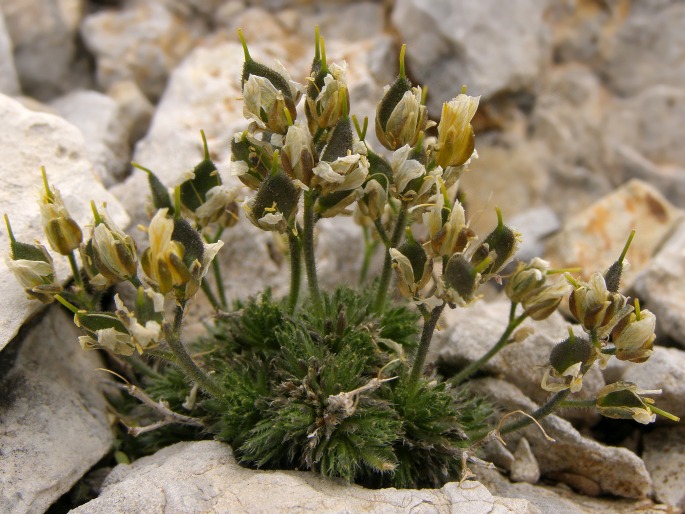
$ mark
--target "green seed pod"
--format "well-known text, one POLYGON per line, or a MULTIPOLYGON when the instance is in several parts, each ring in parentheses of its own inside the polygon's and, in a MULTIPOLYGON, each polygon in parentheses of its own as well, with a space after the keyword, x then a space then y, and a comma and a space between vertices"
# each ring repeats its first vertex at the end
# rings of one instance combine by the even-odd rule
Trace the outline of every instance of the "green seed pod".
POLYGON ((497 209, 498 225, 476 249, 470 261, 475 267, 482 263, 492 251, 496 252, 493 260, 481 273, 488 274, 496 273, 502 269, 516 253, 520 239, 520 234, 504 224, 502 220, 501 210, 497 209))
POLYGON ((168 190, 154 173, 149 169, 144 167, 137 163, 133 162, 131 165, 143 171, 147 174, 149 187, 150 187, 153 206, 156 210, 163 208, 167 208, 169 213, 173 215, 174 209, 168 190))
POLYGON ((247 217, 254 225, 265 230, 275 230, 283 233, 296 214, 297 207, 300 191, 286 174, 282 172, 278 172, 267 177, 262 183, 256 195, 247 205, 247 217))
POLYGON ((183 182, 180 186, 180 195, 182 204, 188 209, 193 212, 206 201, 207 192, 214 187, 221 185, 221 180, 217 169, 215 165, 210 159, 206 140, 203 130, 201 132, 204 150, 204 158, 194 169, 192 178, 183 182))
POLYGON ((180 218, 173 218, 174 226, 171 237, 172 241, 177 241, 183 245, 183 255, 182 262, 189 268, 196 260, 202 262, 204 250, 204 243, 200 234, 186 219, 180 218))
POLYGON ((472 264, 460 253, 453 255, 448 261, 447 265, 443 274, 443 278, 446 286, 457 293, 458 297, 450 300, 453 304, 455 300, 461 299, 465 303, 470 301, 473 297, 478 287, 479 283, 480 275, 472 264))
POLYGON ((560 374, 564 374, 570 367, 581 362, 581 367, 588 363, 593 356, 593 347, 588 339, 574 336, 565 339, 554 347, 550 354, 550 363, 555 370, 560 374))
POLYGON ((333 162, 338 158, 347 156, 352 150, 354 141, 353 136, 353 129, 351 121, 349 117, 345 117, 340 119, 332 130, 322 155, 321 160, 329 162, 333 162))

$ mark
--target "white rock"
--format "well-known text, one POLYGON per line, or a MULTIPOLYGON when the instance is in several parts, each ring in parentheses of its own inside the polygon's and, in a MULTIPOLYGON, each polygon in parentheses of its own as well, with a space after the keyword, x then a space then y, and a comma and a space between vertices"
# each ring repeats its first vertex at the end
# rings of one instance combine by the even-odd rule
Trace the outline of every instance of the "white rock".
POLYGON ((441 104, 457 95, 464 83, 471 94, 489 97, 500 91, 529 88, 537 78, 545 61, 549 58, 550 48, 548 30, 543 20, 546 2, 525 0, 514 3, 510 2, 466 0, 442 0, 429 2, 424 0, 398 0, 392 14, 392 22, 407 45, 407 65, 420 82, 426 83, 431 93, 428 103, 431 112, 438 116, 441 104))
POLYGON ((646 307, 657 315, 657 331, 671 337, 685 348, 685 221, 682 221, 642 274, 636 279, 634 289, 639 298, 643 299, 646 307))
POLYGON ((515 215, 505 220, 506 225, 513 227, 521 233, 521 241, 516 256, 517 260, 528 261, 535 257, 541 257, 544 252, 544 246, 543 239, 561 228, 561 224, 559 219, 555 212, 548 206, 540 206, 542 207, 532 208, 515 215))
POLYGON ((17 72, 14 64, 12 43, 8 32, 3 13, 0 7, 0 94, 13 95, 18 95, 20 92, 20 85, 18 79, 17 72))
POLYGON ((638 2, 626 11, 627 19, 621 22, 613 37, 607 42, 602 70, 613 90, 621 95, 628 96, 638 93, 654 85, 661 84, 680 87, 684 83, 683 52, 685 45, 685 32, 681 30, 685 20, 685 5, 675 1, 638 2))
POLYGON ((70 72, 76 53, 76 34, 85 9, 85 0, 3 0, 0 7, 4 13, 5 21, 14 49, 14 63, 25 92, 41 99, 45 99, 68 90, 74 83, 83 82, 84 78, 76 78, 70 72))
POLYGON ((286 512, 295 514, 315 512, 340 513, 356 512, 399 513, 413 512, 467 514, 539 513, 527 500, 503 499, 493 496, 478 482, 449 483, 440 489, 404 490, 389 489, 371 490, 325 478, 309 472, 283 471, 255 471, 241 467, 236 463, 229 446, 218 442, 205 441, 193 443, 179 443, 127 466, 117 466, 106 480, 104 489, 100 497, 72 511, 76 514, 159 512, 246 512, 253 513, 286 512))
MULTIPOLYGON (((674 348, 666 348, 655 345, 654 352, 646 362, 637 364, 629 363, 622 375, 621 380, 637 384, 640 389, 649 390, 662 389, 662 395, 647 395, 655 400, 656 406, 685 420, 685 351, 674 348)), ((666 423, 671 423, 658 415, 657 419, 666 423)))
POLYGON ((107 95, 114 99, 119 107, 120 117, 120 122, 124 130, 129 136, 129 144, 132 146, 145 135, 149 127, 154 111, 154 107, 149 100, 145 96, 135 82, 131 81, 122 81, 114 83, 107 91, 107 95))
POLYGON ((681 426, 677 427, 659 428, 645 435, 643 457, 645 464, 653 479, 656 499, 680 509, 685 509, 685 430, 681 426))
POLYGON ((0 413, 0 510, 4 513, 44 512, 56 500, 71 489, 77 480, 109 451, 114 441, 106 412, 107 406, 101 391, 101 375, 94 369, 103 365, 97 353, 83 351, 76 340, 81 331, 74 325, 72 318, 59 308, 51 307, 46 314, 24 337, 16 340, 0 354, 0 368, 7 370, 0 381, 3 403, 0 413))
MULTIPOLYGON (((105 190, 92 171, 92 164, 88 161, 83 136, 77 128, 57 116, 27 110, 17 102, 0 94, 0 184, 0 204, 2 212, 8 213, 16 239, 30 243, 37 239, 47 243, 42 231, 38 202, 41 185, 40 165, 45 166, 51 184, 59 189, 70 213, 82 228, 93 220, 89 203, 91 199, 99 205, 105 202, 115 222, 123 227, 128 221, 127 215, 117 200, 105 190)), ((9 272, 3 259, 0 263, 0 310, 3 314, 0 323, 0 350, 14 336, 24 320, 39 309, 41 304, 28 299, 13 275, 9 272)), ((68 261, 57 254, 54 258, 58 278, 65 281, 71 273, 68 261)), ((4 228, 0 236, 0 250, 4 256, 9 250, 9 239, 4 228)))
POLYGON ((95 57, 97 64, 97 81, 101 89, 106 90, 115 83, 124 80, 133 80, 150 99, 155 100, 160 97, 165 87, 170 72, 191 49, 202 30, 198 25, 189 25, 181 16, 171 12, 160 2, 145 0, 128 1, 122 10, 104 10, 87 16, 81 26, 81 32, 85 45, 95 57))
POLYGON ((80 129, 86 143, 86 155, 93 164, 95 170, 105 186, 110 186, 120 180, 129 169, 131 150, 129 143, 129 134, 123 121, 121 113, 116 101, 107 95, 94 91, 75 91, 56 99, 50 103, 60 116, 80 129))
MULTIPOLYGON (((539 403, 545 402, 549 395, 540 385, 551 352, 555 345, 568 336, 569 323, 557 312, 547 319, 537 322, 526 320, 517 330, 533 329, 534 333, 519 343, 513 343, 505 347, 481 368, 481 372, 495 376, 501 376, 522 390, 526 396, 539 403)), ((468 308, 458 308, 444 313, 445 335, 436 339, 433 351, 438 353, 439 360, 451 368, 462 368, 484 355, 496 342, 507 326, 510 304, 505 298, 494 302, 480 301, 468 308)), ((577 394, 577 398, 591 398, 606 384, 598 367, 594 365, 584 377, 582 390, 577 394)), ((562 413, 564 417, 589 424, 597 420, 597 414, 585 409, 570 409, 562 413)), ((577 327, 575 331, 581 334, 577 327)))
POLYGON ((510 471, 510 479, 515 482, 525 482, 533 484, 537 483, 540 478, 540 469, 537 460, 531 450, 530 445, 525 437, 521 437, 518 442, 514 455, 514 460, 512 463, 510 471))
MULTIPOLYGON (((652 482, 642 460, 632 452, 624 448, 605 446, 593 440, 584 437, 567 421, 553 414, 544 418, 540 423, 548 435, 556 440, 554 442, 547 440, 539 428, 535 424, 503 436, 509 448, 515 447, 522 436, 527 439, 540 467, 541 475, 567 483, 573 487, 581 487, 584 492, 594 494, 601 493, 630 498, 643 498, 649 495, 652 489, 652 482)), ((473 394, 486 396, 506 412, 521 410, 528 412, 534 411, 538 406, 513 385, 502 380, 491 378, 473 380, 470 385, 473 394)), ((514 415, 508 419, 516 419, 514 415)))
POLYGON ((629 290, 637 274, 644 269, 682 217, 684 213, 671 204, 652 186, 639 180, 631 180, 610 194, 603 197, 587 208, 568 219, 562 231, 551 238, 548 244, 546 258, 552 262, 553 267, 559 268, 582 267, 584 276, 588 279, 592 272, 603 272, 619 257, 631 230, 635 229, 636 234, 626 258, 630 265, 623 273, 621 284, 622 290, 629 290))
POLYGON ((348 3, 332 4, 319 3, 313 6, 297 9, 297 17, 298 25, 296 29, 300 36, 310 39, 315 26, 319 26, 320 32, 327 42, 334 39, 353 41, 371 38, 382 33, 385 24, 384 6, 379 2, 357 1, 348 3))

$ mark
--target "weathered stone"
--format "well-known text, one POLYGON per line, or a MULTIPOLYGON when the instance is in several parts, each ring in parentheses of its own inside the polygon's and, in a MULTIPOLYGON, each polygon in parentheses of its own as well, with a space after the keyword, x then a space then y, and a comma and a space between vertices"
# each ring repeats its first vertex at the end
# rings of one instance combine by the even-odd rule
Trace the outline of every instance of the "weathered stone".
POLYGON ((119 108, 120 118, 120 122, 124 131, 128 134, 131 147, 147 133, 154 111, 154 107, 141 91, 135 82, 131 81, 123 81, 113 84, 107 91, 107 95, 114 99, 119 108))
MULTIPOLYGON (((666 348, 655 345, 654 352, 646 362, 627 366, 620 379, 624 381, 636 383, 642 390, 652 390, 661 389, 663 394, 655 395, 646 395, 654 398, 656 406, 685 420, 685 352, 675 348, 666 348)), ((666 423, 671 423, 657 415, 657 419, 666 423)))
POLYGON ((309 39, 315 26, 319 26, 320 32, 325 38, 327 42, 334 39, 352 41, 371 38, 383 32, 385 22, 384 7, 380 2, 358 1, 349 3, 335 4, 325 4, 321 3, 311 7, 298 9, 297 14, 298 25, 293 28, 303 37, 309 39))
POLYGON ((657 315, 657 331, 677 341, 680 345, 685 347, 685 254, 683 250, 685 246, 685 221, 679 224, 674 232, 645 270, 636 279, 634 289, 637 296, 643 300, 646 307, 657 315))
POLYGON ((9 35, 2 10, 0 8, 0 94, 13 95, 17 95, 21 92, 16 69, 14 64, 12 43, 9 35))
MULTIPOLYGON (((544 368, 549 362, 550 353, 556 344, 568 336, 568 324, 559 313, 555 313, 547 319, 537 322, 526 320, 518 330, 527 330, 534 329, 534 333, 521 342, 507 345, 481 368, 481 372, 496 376, 501 376, 519 388, 529 397, 539 403, 544 402, 550 394, 540 386, 544 372, 544 368)), ((508 300, 503 299, 493 302, 480 301, 468 308, 458 308, 444 314, 445 336, 437 338, 434 351, 439 355, 439 361, 451 369, 460 369, 482 357, 497 341, 506 328, 509 314, 510 304, 508 300)), ((577 394, 577 398, 591 398, 606 384, 598 367, 594 366, 584 377, 582 390, 577 394)), ((597 420, 597 414, 585 409, 570 409, 563 413, 564 417, 590 425, 597 420)))
POLYGON ((113 442, 113 435, 106 414, 106 403, 101 392, 101 375, 94 369, 103 365, 97 353, 83 351, 76 340, 80 333, 69 316, 63 310, 54 307, 49 309, 42 319, 26 333, 19 336, 0 355, 0 449, 0 511, 5 513, 44 512, 52 503, 69 490, 82 475, 109 451, 113 442))
POLYGON ((544 239, 561 228, 560 220, 554 211, 548 205, 536 208, 532 208, 515 215, 505 220, 506 224, 517 229, 521 234, 521 241, 515 258, 522 261, 528 261, 535 257, 539 257, 543 255, 544 251, 544 239))
POLYGON ((525 437, 521 437, 518 442, 514 455, 514 459, 510 469, 510 479, 515 482, 527 482, 533 484, 537 483, 540 477, 540 469, 536 459, 531 450, 530 445, 525 437))
POLYGON ((586 278, 594 271, 604 272, 619 256, 632 229, 636 230, 636 234, 627 255, 630 266, 622 275, 622 289, 629 289, 636 275, 645 268, 655 253, 682 216, 682 212, 669 203, 661 194, 648 184, 638 180, 631 180, 612 193, 602 198, 585 210, 568 219, 563 230, 550 240, 547 249, 546 258, 552 262, 553 266, 558 268, 581 267, 586 278))
POLYGON ((449 483, 440 489, 404 490, 389 489, 371 490, 325 478, 310 472, 282 471, 255 471, 237 465, 229 446, 218 442, 207 441, 193 443, 179 443, 126 466, 117 466, 105 482, 105 487, 100 497, 72 511, 76 514, 110 513, 114 510, 122 514, 144 512, 245 512, 256 513, 279 512, 299 513, 316 512, 338 513, 351 512, 405 513, 409 511, 459 514, 512 513, 539 513, 527 500, 502 499, 493 496, 478 482, 449 483))
POLYGON ((607 42, 602 67, 602 71, 614 91, 625 96, 636 94, 654 85, 660 84, 681 87, 685 79, 683 64, 685 41, 685 32, 681 30, 685 20, 685 5, 679 2, 665 1, 626 3, 627 8, 621 9, 625 21, 620 25, 607 42))
POLYGON ((644 441, 643 459, 654 483, 655 499, 681 509, 685 509, 685 455, 685 429, 680 425, 679 427, 658 428, 645 436, 644 441))
MULTIPOLYGON (((632 452, 624 448, 605 446, 593 440, 584 437, 567 421, 553 414, 546 417, 540 422, 547 435, 553 438, 554 442, 547 440, 539 427, 534 424, 504 436, 508 447, 515 447, 522 436, 527 439, 540 467, 542 477, 554 476, 558 479, 564 479, 564 473, 574 477, 569 485, 578 484, 577 476, 584 477, 585 481, 593 481, 601 493, 630 498, 643 498, 649 495, 652 489, 652 482, 642 460, 632 452)), ((539 406, 530 400, 515 386, 499 379, 485 378, 472 381, 470 385, 473 394, 486 396, 506 412, 521 410, 528 412, 534 411, 539 406)))
POLYGON ((550 40, 543 18, 546 3, 527 0, 514 4, 509 2, 462 0, 457 1, 445 0, 427 2, 423 0, 399 0, 395 5, 391 19, 407 46, 408 66, 419 81, 426 84, 432 93, 428 101, 429 110, 437 117, 442 103, 459 94, 461 84, 467 85, 470 94, 490 97, 499 92, 530 88, 540 73, 542 64, 549 58, 550 40))
POLYGON ((161 3, 147 0, 136 0, 128 3, 120 10, 104 10, 87 16, 81 26, 81 34, 86 45, 95 58, 97 65, 97 80, 100 88, 106 90, 115 83, 124 80, 133 80, 150 99, 155 100, 160 97, 165 87, 170 72, 192 48, 196 39, 203 32, 199 26, 187 24, 181 16, 171 12, 161 3))
POLYGON ((612 498, 598 498, 590 497, 574 492, 564 484, 552 486, 538 484, 532 485, 524 482, 512 483, 503 476, 497 470, 482 465, 470 466, 477 479, 495 494, 507 497, 527 499, 544 513, 583 514, 595 514, 599 512, 606 514, 656 514, 665 512, 665 505, 655 505, 650 499, 635 500, 612 498))
POLYGON ((92 163, 95 170, 105 186, 109 186, 120 180, 129 169, 131 150, 129 143, 129 134, 126 130, 126 126, 122 121, 120 110, 115 100, 108 96, 95 91, 75 91, 51 101, 51 105, 59 115, 77 127, 82 132, 86 147, 86 155, 92 163))
POLYGON ((68 90, 76 84, 87 84, 88 80, 87 74, 71 73, 76 55, 76 34, 85 9, 85 0, 4 0, 0 4, 14 49, 14 63, 25 93, 30 94, 44 100, 68 90))
MULTIPOLYGON (((70 214, 83 227, 92 221, 92 214, 89 203, 92 199, 98 206, 105 202, 114 221, 121 226, 127 225, 128 218, 120 203, 103 188, 92 171, 92 164, 88 161, 83 136, 77 128, 57 116, 27 110, 17 102, 0 94, 0 184, 0 203, 10 219, 14 233, 18 240, 28 242, 38 239, 47 244, 43 234, 37 192, 41 186, 40 165, 45 166, 51 184, 59 189, 70 214)), ((40 308, 39 302, 29 300, 14 277, 8 270, 4 258, 0 263, 0 310, 3 314, 0 320, 0 349, 6 345, 26 319, 40 308)), ((54 258, 57 275, 60 280, 66 280, 71 273, 67 259, 56 254, 54 258)), ((6 231, 2 230, 0 237, 0 250, 5 256, 8 252, 9 240, 6 231)))

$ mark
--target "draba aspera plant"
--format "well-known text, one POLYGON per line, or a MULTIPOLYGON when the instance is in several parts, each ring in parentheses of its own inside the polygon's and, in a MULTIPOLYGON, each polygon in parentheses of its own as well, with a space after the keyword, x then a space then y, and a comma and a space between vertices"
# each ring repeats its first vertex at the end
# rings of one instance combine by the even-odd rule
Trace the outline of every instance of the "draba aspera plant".
POLYGON ((640 363, 651 355, 656 317, 618 292, 628 245, 612 267, 584 281, 537 258, 502 271, 514 257, 521 235, 505 224, 499 211, 497 228, 481 238, 469 228, 464 207, 457 198, 459 178, 477 155, 472 121, 480 100, 464 90, 444 105, 438 125, 428 119, 423 88, 413 85, 406 74, 402 47, 399 76, 386 90, 376 110, 375 132, 385 151, 373 151, 366 139, 368 123, 352 116, 345 64, 327 62, 324 41, 317 32, 311 72, 304 86, 293 81, 279 62, 270 67, 253 60, 241 32, 245 61, 242 76, 243 112, 250 124, 231 138, 232 172, 246 187, 227 187, 211 159, 203 133, 204 158, 170 191, 152 171, 133 163, 148 176, 153 209, 147 232, 150 244, 140 255, 132 238, 115 225, 104 208, 92 204, 93 224, 84 231, 72 218, 43 170, 44 190, 39 204, 48 241, 54 251, 69 258, 75 282, 64 290, 55 275, 50 254, 43 245, 17 242, 5 215, 11 245, 8 265, 30 297, 46 303, 57 300, 73 312, 83 348, 105 350, 120 386, 141 404, 132 409, 130 400, 115 399, 123 425, 149 449, 180 438, 215 438, 230 443, 242 464, 258 468, 306 469, 370 486, 436 487, 462 476, 467 455, 486 437, 524 427, 563 407, 594 408, 604 416, 652 422, 657 414, 678 419, 654 406, 649 392, 625 382, 608 385, 592 400, 574 401, 570 396, 581 389, 583 377, 594 364, 603 365, 611 358, 640 363), (468 394, 468 379, 501 349, 528 334, 517 329, 525 319, 541 320, 551 315, 567 295, 571 313, 586 335, 571 335, 552 350, 541 387, 554 393, 539 410, 495 426, 488 424, 492 413, 484 402, 468 394), (442 377, 425 370, 426 356, 444 308, 465 308, 479 299, 479 287, 492 280, 501 282, 512 303, 507 327, 490 351, 452 376, 442 377), (291 280, 288 297, 276 299, 269 291, 229 306, 217 260, 222 232, 237 223, 241 210, 254 226, 288 242, 291 280), (366 247, 359 290, 344 286, 328 293, 319 289, 315 256, 315 225, 321 219, 352 213, 362 230, 366 247), (204 338, 188 344, 180 339, 187 306, 201 289, 217 312, 204 338), (99 310, 103 294, 114 285, 131 288, 131 305, 114 295, 114 312, 99 310), (377 248, 385 257, 379 277, 369 280, 370 259, 377 248), (402 303, 388 299, 393 269, 402 303), (300 294, 304 265, 308 294, 300 294), (304 119, 298 119, 299 100, 303 100, 304 119))

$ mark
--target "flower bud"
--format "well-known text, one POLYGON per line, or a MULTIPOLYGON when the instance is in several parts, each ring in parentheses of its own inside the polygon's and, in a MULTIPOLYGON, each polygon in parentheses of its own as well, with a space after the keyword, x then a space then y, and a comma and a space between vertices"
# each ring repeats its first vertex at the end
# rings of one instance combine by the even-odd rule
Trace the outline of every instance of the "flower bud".
POLYGON ((310 83, 307 93, 305 107, 309 130, 313 134, 320 130, 332 129, 342 117, 346 116, 350 109, 348 89, 345 77, 346 67, 344 62, 342 66, 334 63, 325 68, 321 68, 310 83))
POLYGON ((243 204, 248 219, 256 226, 264 230, 271 231, 285 232, 295 217, 300 191, 286 174, 281 171, 267 177, 262 183, 255 197, 243 204))
POLYGON ((86 266, 89 272, 95 270, 100 274, 111 284, 124 280, 128 280, 137 275, 137 254, 135 244, 131 236, 124 233, 117 227, 105 211, 98 212, 91 203, 95 216, 95 223, 90 242, 90 251, 81 252, 85 259, 92 258, 86 266))
POLYGON ((238 177, 241 182, 248 187, 254 190, 258 190, 261 183, 270 173, 272 166, 272 159, 275 149, 269 142, 262 141, 248 135, 247 131, 236 134, 231 143, 232 158, 231 167, 231 174, 238 177))
POLYGON ((403 296, 411 298, 417 295, 430 279, 432 270, 432 260, 428 258, 424 249, 420 244, 411 237, 397 248, 392 248, 389 250, 393 263, 393 268, 396 270, 398 278, 398 288, 403 296))
POLYGON ((289 127, 285 139, 280 155, 284 170, 289 177, 300 182, 304 187, 309 187, 313 174, 314 160, 312 146, 312 138, 308 129, 303 125, 298 122, 296 124, 289 127))
POLYGON ((498 225, 475 250, 471 260, 472 264, 476 266, 483 262, 492 252, 496 253, 492 261, 483 272, 483 274, 494 274, 501 270, 514 256, 517 250, 521 237, 520 233, 507 226, 503 223, 501 211, 497 208, 498 225))
POLYGON ((656 415, 650 407, 654 403, 654 399, 643 397, 646 394, 660 394, 662 390, 639 390, 635 384, 627 382, 618 382, 616 383, 607 385, 598 392, 596 403, 596 407, 599 413, 603 416, 615 419, 633 419, 642 424, 648 424, 655 421, 656 415))
POLYGON ((151 290, 139 286, 134 313, 129 310, 117 295, 115 295, 116 315, 123 325, 130 336, 129 344, 135 348, 139 354, 143 354, 145 350, 153 349, 157 347, 162 338, 162 331, 164 300, 164 296, 151 290))
POLYGON ((380 218, 384 212, 388 199, 387 191, 379 181, 375 179, 369 179, 365 185, 362 193, 362 197, 359 202, 359 207, 362 213, 373 220, 376 220, 380 218))
POLYGON ((356 201, 360 199, 361 194, 359 189, 354 189, 350 190, 344 190, 320 195, 317 199, 315 208, 318 215, 323 218, 333 217, 345 211, 346 208, 356 201))
POLYGON ((96 312, 80 311, 74 315, 74 323, 79 327, 85 330, 88 334, 79 337, 79 341, 83 349, 104 349, 112 352, 116 354, 128 356, 133 355, 135 348, 130 335, 121 321, 116 315, 106 312, 96 312))
POLYGON ((457 167, 466 163, 474 153, 475 145, 475 134, 470 123, 477 110, 480 97, 472 97, 465 94, 461 94, 452 100, 444 104, 438 128, 438 137, 435 156, 435 162, 444 169, 453 166, 457 167))
POLYGON ((571 392, 578 392, 582 387, 582 368, 587 365, 591 364, 595 358, 595 353, 594 348, 588 339, 577 337, 571 335, 555 346, 550 353, 550 366, 546 371, 541 384, 542 388, 548 391, 559 391, 571 388, 571 392), (557 380, 551 382, 549 378, 561 379, 561 383, 557 380))
POLYGON ((42 196, 40 203, 40 208, 44 231, 51 246, 55 251, 63 255, 70 255, 74 250, 78 248, 83 238, 81 229, 74 219, 69 214, 58 190, 49 186, 44 168, 41 168, 45 187, 45 192, 42 196))
POLYGON ((430 237, 430 243, 429 247, 433 256, 450 257, 454 254, 464 252, 469 240, 475 236, 472 231, 466 227, 465 212, 462 205, 458 202, 450 209, 444 206, 444 196, 439 193, 434 196, 433 205, 423 216, 423 220, 427 227, 430 237))
POLYGON ((330 163, 324 160, 320 161, 313 169, 314 177, 312 181, 312 185, 319 188, 324 196, 333 193, 357 189, 363 185, 368 175, 368 161, 364 155, 350 153, 350 154, 336 159, 330 163))
POLYGON ((229 188, 223 185, 213 187, 205 194, 205 202, 200 205, 195 211, 194 216, 199 226, 204 227, 214 223, 225 228, 234 226, 238 220, 239 207, 236 200, 238 191, 234 188, 229 188))
POLYGON ((280 134, 285 134, 287 128, 297 116, 296 105, 299 100, 302 90, 301 86, 291 80, 288 71, 277 61, 273 69, 255 61, 251 58, 242 31, 238 30, 239 36, 243 47, 245 60, 241 80, 244 102, 244 114, 246 118, 254 120, 258 126, 280 134), (288 115, 284 114, 287 108, 288 115))
POLYGON ((7 266, 20 284, 29 298, 38 300, 44 303, 51 303, 56 295, 62 291, 62 287, 55 279, 55 272, 52 259, 43 245, 37 244, 29 244, 16 241, 10 225, 9 218, 5 215, 5 221, 10 241, 10 252, 6 261, 7 266))
POLYGON ((569 308, 571 313, 580 323, 586 331, 596 331, 598 339, 604 338, 610 333, 617 321, 631 311, 632 307, 626 305, 626 298, 618 293, 608 291, 602 274, 597 272, 592 275, 587 283, 581 283, 576 286, 569 297, 569 308))
POLYGON ((639 303, 636 302, 636 310, 623 316, 616 324, 611 332, 611 340, 616 348, 616 357, 620 360, 638 363, 644 362, 649 358, 653 351, 653 344, 656 337, 655 333, 656 319, 655 315, 648 310, 639 310, 639 303))

